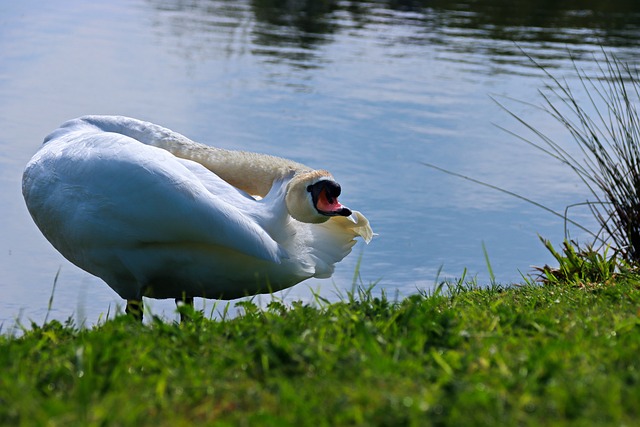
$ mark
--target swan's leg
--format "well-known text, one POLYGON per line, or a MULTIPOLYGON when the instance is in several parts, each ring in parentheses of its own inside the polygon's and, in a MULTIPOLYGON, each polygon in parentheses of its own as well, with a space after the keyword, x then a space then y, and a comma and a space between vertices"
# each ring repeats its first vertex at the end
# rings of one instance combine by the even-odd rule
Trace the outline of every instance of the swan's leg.
POLYGON ((125 313, 131 316, 138 321, 142 322, 143 318, 143 304, 142 300, 127 300, 127 304, 126 306, 125 313))
MULTIPOLYGON (((189 297, 183 296, 183 297, 175 299, 175 303, 178 308, 183 305, 187 305, 193 308, 194 303, 194 299, 193 297, 189 297)), ((180 311, 180 319, 181 323, 185 322, 186 318, 184 314, 180 311)))

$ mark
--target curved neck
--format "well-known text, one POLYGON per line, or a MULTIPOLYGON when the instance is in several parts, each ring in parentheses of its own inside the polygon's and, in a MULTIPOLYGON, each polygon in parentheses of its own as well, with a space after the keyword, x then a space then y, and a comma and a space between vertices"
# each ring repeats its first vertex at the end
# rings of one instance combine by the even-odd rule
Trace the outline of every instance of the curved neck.
POLYGON ((194 161, 201 164, 232 185, 252 195, 263 197, 268 193, 274 181, 294 174, 313 170, 302 164, 278 157, 262 154, 240 151, 235 151, 216 148, 195 142, 176 132, 155 124, 121 116, 84 116, 81 120, 104 131, 124 134, 145 144, 164 149, 178 157, 194 161))
POLYGON ((207 146, 190 141, 190 145, 183 142, 175 143, 165 140, 152 144, 168 151, 176 156, 194 161, 201 164, 232 185, 252 195, 263 197, 269 192, 274 181, 299 173, 312 170, 305 165, 278 157, 250 152, 226 150, 207 146))

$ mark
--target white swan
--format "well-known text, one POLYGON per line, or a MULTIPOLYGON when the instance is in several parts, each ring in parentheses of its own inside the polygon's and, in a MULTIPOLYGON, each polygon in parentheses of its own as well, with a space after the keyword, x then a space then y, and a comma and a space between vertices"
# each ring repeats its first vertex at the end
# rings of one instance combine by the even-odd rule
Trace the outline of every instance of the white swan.
POLYGON ((336 264, 350 252, 358 235, 368 243, 374 235, 368 221, 360 212, 349 210, 337 201, 341 188, 328 172, 309 168, 298 163, 267 155, 219 149, 196 143, 177 133, 154 124, 120 116, 85 116, 67 122, 44 139, 44 144, 25 167, 22 189, 28 210, 42 233, 60 253, 77 266, 101 278, 127 302, 127 311, 142 319, 142 297, 183 299, 191 303, 194 297, 228 299, 280 290, 311 277, 330 277, 336 264))

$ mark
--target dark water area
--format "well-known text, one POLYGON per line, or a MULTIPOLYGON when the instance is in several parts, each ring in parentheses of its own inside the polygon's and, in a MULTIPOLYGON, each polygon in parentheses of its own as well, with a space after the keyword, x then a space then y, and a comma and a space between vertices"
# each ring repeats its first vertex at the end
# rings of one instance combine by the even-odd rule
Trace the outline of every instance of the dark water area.
MULTIPOLYGON (((476 277, 479 283, 488 283, 489 275, 483 251, 485 246, 498 283, 516 283, 532 271, 531 266, 553 262, 537 235, 561 242, 565 233, 563 221, 521 200, 424 167, 425 161, 519 193, 559 211, 590 196, 573 172, 499 128, 526 135, 526 130, 495 103, 496 98, 551 137, 576 151, 563 127, 536 108, 548 82, 538 64, 574 87, 577 99, 588 100, 575 71, 597 76, 605 53, 636 67, 640 40, 640 3, 633 1, 209 1, 113 1, 106 3, 27 0, 0 4, 0 218, 0 320, 6 331, 17 319, 43 321, 55 275, 60 271, 49 318, 65 319, 71 315, 92 324, 122 303, 104 283, 67 262, 44 240, 29 217, 20 193, 21 171, 47 134, 65 120, 85 114, 123 114, 158 123, 205 144, 274 154, 331 171, 343 186, 343 202, 367 215, 379 236, 369 245, 359 243, 330 280, 310 280, 278 295, 287 300, 312 300, 314 291, 331 300, 350 289, 358 262, 362 284, 377 282, 377 289, 400 296, 432 288, 436 278, 476 277)), ((153 311, 173 318, 172 302, 149 301, 153 311)), ((572 208, 571 217, 590 225, 589 209, 572 208)), ((585 238, 576 229, 570 237, 585 238)))

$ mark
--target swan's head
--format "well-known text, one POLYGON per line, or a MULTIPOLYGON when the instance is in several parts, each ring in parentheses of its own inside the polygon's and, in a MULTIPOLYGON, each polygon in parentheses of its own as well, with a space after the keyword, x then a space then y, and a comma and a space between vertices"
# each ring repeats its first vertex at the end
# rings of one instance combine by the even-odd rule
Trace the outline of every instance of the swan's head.
POLYGON ((286 203, 289 214, 295 219, 301 222, 310 223, 322 223, 334 216, 343 216, 347 217, 351 215, 352 211, 338 202, 338 197, 341 192, 340 186, 327 171, 318 171, 306 172, 295 175, 291 180, 288 185, 286 197, 286 203))

